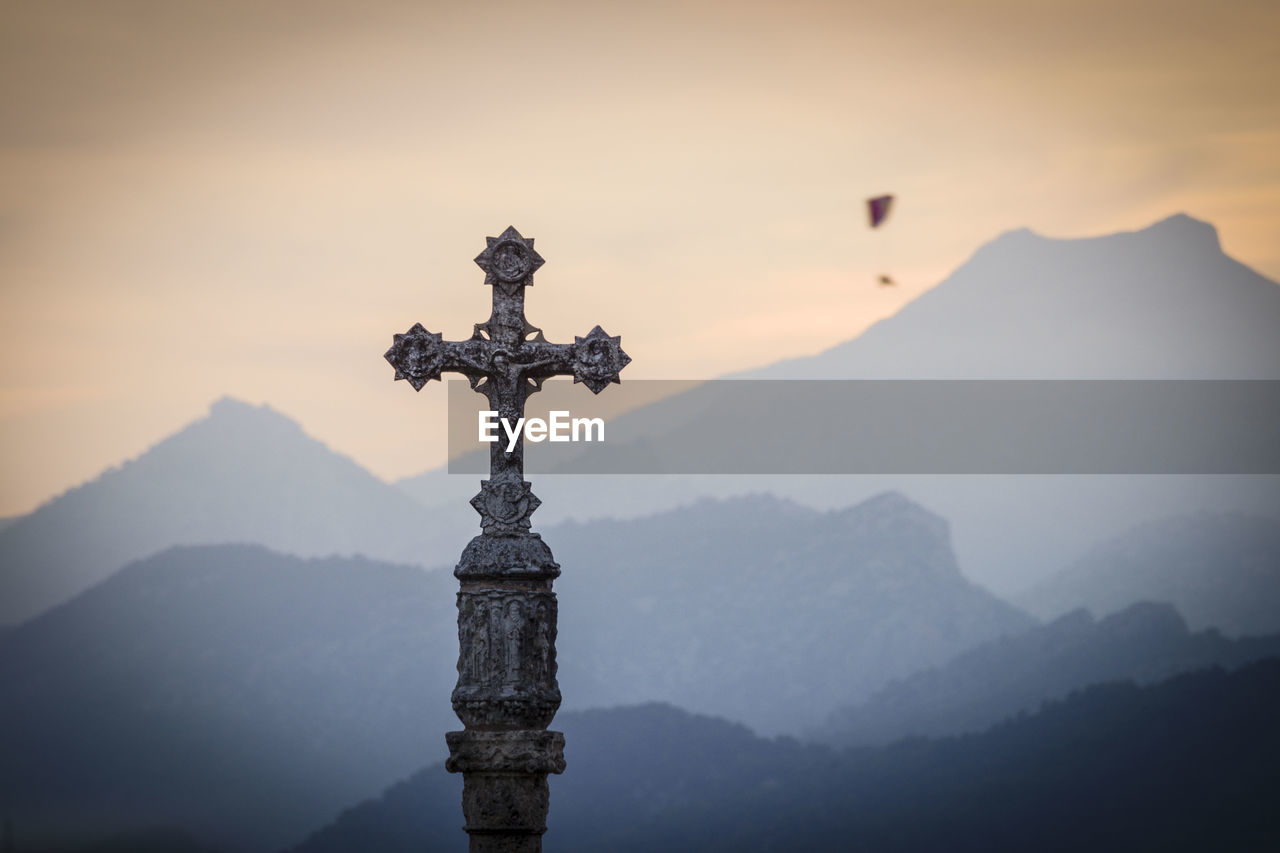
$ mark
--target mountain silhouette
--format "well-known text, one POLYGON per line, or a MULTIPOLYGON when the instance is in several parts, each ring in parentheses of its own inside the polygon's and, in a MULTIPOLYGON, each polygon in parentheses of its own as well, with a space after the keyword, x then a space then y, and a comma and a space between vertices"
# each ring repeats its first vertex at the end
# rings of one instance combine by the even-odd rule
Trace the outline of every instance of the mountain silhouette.
POLYGON ((1017 600, 1030 610, 1049 619, 1073 607, 1084 607, 1101 614, 1111 613, 1144 598, 1172 602, 1193 627, 1216 626, 1230 635, 1261 634, 1280 631, 1280 519, 1239 514, 1199 514, 1148 522, 1100 544, 1056 574, 1024 592, 1017 600))
POLYGON ((1053 239, 1024 228, 1006 233, 981 248, 947 279, 855 338, 813 356, 787 360, 738 375, 744 378, 1066 379, 1280 379, 1280 286, 1226 255, 1212 224, 1178 213, 1137 231, 1079 239, 1053 239))
POLYGON ((0 622, 16 623, 37 614, 101 580, 125 564, 175 545, 250 542, 301 556, 359 553, 394 561, 442 564, 456 558, 454 553, 434 553, 430 518, 416 502, 304 433, 295 422, 269 408, 225 398, 213 404, 208 415, 162 441, 138 457, 57 498, 0 529, 0 622))
POLYGON ((1234 668, 1261 659, 1280 656, 1280 635, 1232 640, 1213 630, 1191 633, 1175 609, 1167 604, 1139 603, 1099 621, 1086 611, 1076 610, 1051 623, 1014 636, 1004 637, 960 654, 946 664, 917 673, 883 687, 865 703, 836 711, 812 736, 819 741, 844 746, 884 745, 911 736, 938 736, 983 730, 1005 719, 1038 710, 1046 701, 1061 699, 1076 690, 1098 683, 1127 680, 1146 685, 1182 672, 1214 667, 1234 668))
MULTIPOLYGON (((836 750, 756 737, 741 727, 660 705, 566 714, 557 721, 566 734, 567 773, 553 778, 546 847, 563 851, 768 851, 791 850, 921 853, 940 850, 1001 851, 1270 851, 1280 836, 1280 814, 1273 806, 1280 753, 1280 660, 1272 659, 1229 673, 1208 669, 1143 688, 1123 683, 1096 686, 977 735, 935 740, 915 739, 884 748, 836 750)), ((343 812, 289 852, 310 853, 368 850, 391 853, 450 848, 464 843, 459 825, 460 780, 436 765, 343 812)))

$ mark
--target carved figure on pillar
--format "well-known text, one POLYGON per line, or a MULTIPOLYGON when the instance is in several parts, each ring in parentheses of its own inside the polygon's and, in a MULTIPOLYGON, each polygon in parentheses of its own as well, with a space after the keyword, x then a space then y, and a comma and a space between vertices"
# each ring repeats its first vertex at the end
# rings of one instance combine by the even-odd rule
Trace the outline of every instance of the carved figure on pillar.
MULTIPOLYGON (((465 729, 445 735, 450 752, 446 769, 464 774, 463 809, 472 853, 538 853, 550 798, 546 774, 564 772, 563 734, 546 730, 562 700, 555 676, 556 599, 551 585, 561 570, 541 537, 531 531, 531 516, 541 503, 523 477, 523 440, 519 436, 509 452, 502 441, 490 445, 490 475, 471 502, 481 517, 481 534, 469 541, 453 574, 459 579, 459 677, 451 702, 465 729)), ((466 341, 447 341, 418 324, 395 336, 385 358, 416 391, 446 371, 466 375, 473 389, 486 396, 490 409, 513 424, 523 415, 525 401, 550 377, 569 376, 595 393, 620 380, 619 373, 630 361, 618 336, 609 336, 599 325, 570 344, 552 344, 524 316, 524 295, 544 261, 534 249, 534 241, 509 227, 498 237, 486 237, 487 247, 475 260, 493 289, 492 314, 466 341)))
POLYGON ((533 643, 536 680, 542 682, 552 677, 551 670, 553 663, 552 657, 553 645, 549 635, 552 628, 551 621, 548 617, 548 610, 545 602, 539 602, 536 609, 535 630, 533 643))
MULTIPOLYGON (((471 667, 467 674, 472 681, 483 682, 489 669, 488 664, 489 632, 488 628, 489 618, 488 612, 484 601, 477 601, 474 605, 471 624, 463 630, 471 637, 472 645, 471 652, 469 656, 471 667)), ((460 660, 468 660, 460 653, 460 660)), ((460 616, 460 621, 465 623, 465 619, 460 616)))
MULTIPOLYGON (((510 684, 519 684, 521 673, 521 643, 523 631, 523 620, 520 606, 518 601, 512 600, 507 603, 507 611, 503 620, 504 656, 505 667, 504 682, 510 684)), ((534 684, 538 683, 535 677, 534 684)))

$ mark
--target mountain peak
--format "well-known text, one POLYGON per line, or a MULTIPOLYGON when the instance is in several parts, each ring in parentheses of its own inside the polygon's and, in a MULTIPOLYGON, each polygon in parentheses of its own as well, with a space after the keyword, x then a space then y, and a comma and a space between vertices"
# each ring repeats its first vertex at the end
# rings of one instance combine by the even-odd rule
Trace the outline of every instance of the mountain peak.
POLYGON ((266 404, 257 405, 226 395, 215 400, 210 406, 209 413, 202 421, 208 423, 233 425, 272 425, 277 428, 286 427, 298 432, 302 431, 300 425, 291 418, 266 404))
POLYGON ((114 573, 125 562, 175 546, 240 541, 302 556, 361 553, 395 562, 420 562, 427 554, 437 560, 433 519, 408 497, 306 433, 296 421, 267 406, 224 397, 211 404, 208 414, 158 442, 143 454, 52 501, 0 535, 0 622, 26 620, 114 573))
POLYGON ((861 511, 871 513, 900 513, 904 512, 923 513, 931 516, 933 515, 899 491, 895 490, 888 490, 878 493, 854 506, 861 511))
POLYGON ((1100 621, 1099 628, 1114 634, 1141 635, 1160 635, 1178 637, 1188 635, 1189 629, 1186 622, 1173 604, 1165 602, 1143 601, 1131 605, 1124 610, 1108 615, 1100 621))
POLYGON ((1155 235, 1163 239, 1173 238, 1184 244, 1189 244, 1191 248, 1200 250, 1209 249, 1221 252, 1221 246, 1218 232, 1215 226, 1208 222, 1197 219, 1185 213, 1176 213, 1154 223, 1146 228, 1134 233, 1155 235))
POLYGON ((1075 243, 1102 240, 1131 239, 1135 237, 1147 237, 1163 242, 1176 241, 1177 245, 1197 252, 1208 250, 1220 252, 1221 248, 1218 232, 1213 224, 1181 212, 1168 216, 1147 226, 1130 231, 1101 235, 1071 238, 1048 237, 1025 226, 1004 232, 984 246, 983 250, 1029 247, 1036 242, 1047 243, 1075 243))
POLYGON ((1009 230, 1001 233, 993 240, 986 244, 988 246, 997 244, 1049 239, 1026 226, 1009 230))
POLYGON ((854 338, 816 356, 782 362, 746 375, 750 378, 861 379, 1273 379, 1280 350, 1274 330, 1280 315, 1280 286, 1224 254, 1214 225, 1178 212, 1137 230, 1078 238, 1047 237, 1025 228, 1007 231, 984 246, 942 282, 854 338))
POLYGON ((223 416, 258 410, 270 410, 270 407, 264 404, 260 406, 238 399, 229 395, 225 395, 210 403, 210 414, 223 416))
POLYGON ((875 495, 853 506, 833 511, 832 516, 841 519, 843 523, 866 523, 880 529, 888 524, 903 525, 905 529, 911 529, 929 539, 948 544, 950 540, 950 529, 947 521, 896 490, 888 490, 875 495))

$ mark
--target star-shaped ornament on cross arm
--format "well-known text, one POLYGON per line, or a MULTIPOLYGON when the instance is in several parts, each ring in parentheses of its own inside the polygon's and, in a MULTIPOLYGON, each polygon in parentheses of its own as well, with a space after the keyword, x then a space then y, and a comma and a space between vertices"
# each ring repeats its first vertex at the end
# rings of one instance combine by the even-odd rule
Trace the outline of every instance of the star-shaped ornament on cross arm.
POLYGON ((442 333, 430 333, 420 323, 416 323, 407 333, 397 333, 393 335, 393 344, 383 356, 395 369, 394 380, 406 379, 417 392, 431 379, 441 379, 442 357, 442 333))
POLYGON ((611 383, 620 384, 619 372, 632 360, 621 348, 621 336, 609 336, 598 324, 586 337, 575 336, 573 363, 574 382, 584 384, 596 395, 611 383))

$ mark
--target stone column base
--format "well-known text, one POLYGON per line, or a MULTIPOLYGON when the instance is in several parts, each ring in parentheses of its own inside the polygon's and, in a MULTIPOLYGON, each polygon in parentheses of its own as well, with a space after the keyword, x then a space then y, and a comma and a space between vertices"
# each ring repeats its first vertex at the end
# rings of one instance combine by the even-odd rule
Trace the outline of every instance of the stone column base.
POLYGON ((561 773, 565 769, 563 733, 542 730, 516 730, 512 731, 463 731, 446 733, 450 754, 445 766, 449 772, 462 772, 464 777, 463 806, 471 853, 540 853, 549 801, 548 773, 561 773))

